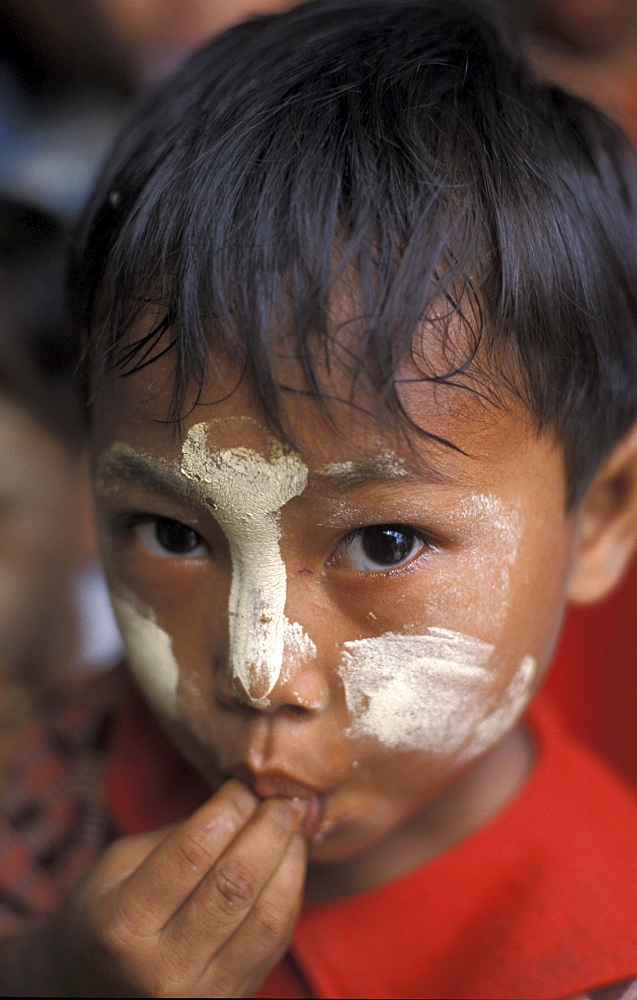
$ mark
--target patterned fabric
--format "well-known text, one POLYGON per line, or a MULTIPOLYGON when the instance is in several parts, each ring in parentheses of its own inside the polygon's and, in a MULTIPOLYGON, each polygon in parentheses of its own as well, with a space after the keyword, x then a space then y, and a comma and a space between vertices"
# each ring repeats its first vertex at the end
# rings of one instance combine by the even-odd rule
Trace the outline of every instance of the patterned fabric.
POLYGON ((8 930, 25 920, 48 912, 84 874, 117 833, 106 811, 102 787, 110 731, 123 686, 123 678, 118 670, 82 682, 71 697, 59 698, 21 733, 5 775, 0 822, 0 931, 8 930))

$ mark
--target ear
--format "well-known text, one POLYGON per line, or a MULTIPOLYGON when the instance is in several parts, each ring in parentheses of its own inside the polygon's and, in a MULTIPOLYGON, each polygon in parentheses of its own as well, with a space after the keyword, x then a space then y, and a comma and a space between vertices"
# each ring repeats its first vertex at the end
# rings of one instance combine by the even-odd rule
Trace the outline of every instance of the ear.
POLYGON ((567 589, 567 598, 571 603, 582 604, 592 603, 605 597, 621 580, 637 543, 637 423, 614 449, 593 480, 581 504, 579 518, 579 531, 573 565, 567 589))

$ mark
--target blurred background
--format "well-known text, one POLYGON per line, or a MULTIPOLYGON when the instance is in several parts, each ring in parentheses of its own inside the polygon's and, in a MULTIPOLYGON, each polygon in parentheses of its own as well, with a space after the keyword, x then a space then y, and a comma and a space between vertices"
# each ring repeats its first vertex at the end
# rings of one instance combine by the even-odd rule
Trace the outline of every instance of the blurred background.
MULTIPOLYGON (((121 650, 98 563, 80 409, 73 377, 78 352, 66 318, 62 287, 67 237, 120 120, 132 99, 168 72, 212 34, 249 15, 292 6, 284 0, 0 0, 0 503, 0 772, 12 733, 52 687, 79 671, 104 669, 118 660, 121 650)), ((631 780, 637 784, 637 742, 633 735, 637 701, 637 562, 627 580, 613 596, 597 608, 570 612, 546 695, 556 701, 570 726, 611 760, 631 780)), ((601 105, 637 140, 637 0, 492 0, 494 5, 518 27, 538 72, 601 105)))
POLYGON ((96 169, 131 98, 167 73, 210 35, 251 14, 291 6, 279 0, 2 0, 0 7, 0 138, 1 149, 0 188, 73 218, 83 202, 96 169))

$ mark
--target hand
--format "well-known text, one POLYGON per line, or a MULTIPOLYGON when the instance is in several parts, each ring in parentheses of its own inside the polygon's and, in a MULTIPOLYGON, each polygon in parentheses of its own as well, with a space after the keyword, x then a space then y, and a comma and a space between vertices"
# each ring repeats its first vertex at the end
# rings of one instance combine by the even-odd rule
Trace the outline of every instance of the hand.
POLYGON ((300 909, 306 863, 305 842, 299 830, 307 807, 299 801, 277 798, 260 801, 239 781, 231 781, 180 826, 115 842, 53 920, 48 931, 48 952, 63 995, 96 996, 242 997, 252 995, 285 951, 300 909))

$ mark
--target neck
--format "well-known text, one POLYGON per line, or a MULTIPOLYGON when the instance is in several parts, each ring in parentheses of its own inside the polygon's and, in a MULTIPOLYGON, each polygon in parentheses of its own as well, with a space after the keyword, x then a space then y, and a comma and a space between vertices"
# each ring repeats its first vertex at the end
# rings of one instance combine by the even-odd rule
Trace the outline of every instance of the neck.
POLYGON ((306 886, 306 897, 309 902, 322 903, 368 891, 395 879, 441 854, 483 826, 500 811, 522 786, 532 769, 535 759, 535 749, 532 737, 525 725, 519 724, 506 738, 476 763, 456 782, 390 836, 354 858, 332 864, 310 866, 306 886))

